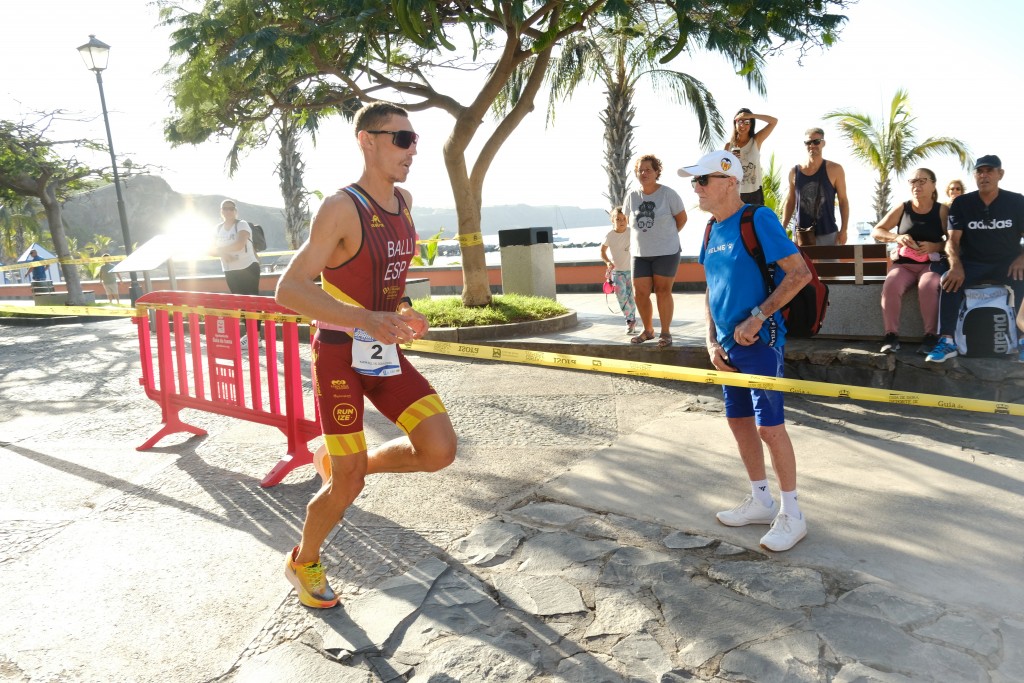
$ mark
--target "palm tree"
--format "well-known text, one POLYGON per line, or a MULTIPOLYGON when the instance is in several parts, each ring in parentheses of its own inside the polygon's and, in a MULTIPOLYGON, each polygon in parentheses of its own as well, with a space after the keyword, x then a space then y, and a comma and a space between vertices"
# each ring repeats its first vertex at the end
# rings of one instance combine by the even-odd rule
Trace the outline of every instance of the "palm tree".
POLYGON ((45 213, 38 199, 27 197, 13 196, 0 205, 0 256, 6 259, 15 259, 33 242, 41 243, 43 239, 43 228, 41 219, 45 217, 45 213))
MULTIPOLYGON (((664 21, 638 3, 630 16, 615 15, 610 25, 595 21, 588 31, 570 36, 549 69, 550 96, 548 108, 548 122, 554 122, 556 101, 569 99, 577 87, 585 82, 597 80, 606 90, 607 104, 600 117, 605 129, 605 168, 608 178, 607 198, 611 204, 618 204, 626 194, 630 176, 629 164, 634 155, 633 140, 635 107, 633 103, 637 84, 645 77, 656 90, 662 90, 678 103, 688 105, 696 117, 700 131, 699 143, 706 150, 712 149, 723 137, 725 129, 713 96, 702 82, 689 74, 663 68, 659 60, 677 44, 678 30, 675 17, 664 21)), ((765 90, 761 68, 762 58, 754 49, 738 43, 717 45, 714 49, 727 57, 754 90, 763 95, 765 90)))
POLYGON ((771 209, 778 215, 781 221, 784 203, 782 189, 782 179, 781 168, 776 163, 774 151, 770 157, 768 167, 763 171, 762 178, 762 187, 765 200, 764 205, 771 209))
POLYGON ((899 178, 925 158, 937 154, 955 154, 966 170, 972 162, 967 145, 959 139, 950 137, 930 137, 920 143, 916 142, 916 117, 912 116, 908 101, 908 92, 901 88, 895 94, 890 105, 887 118, 876 123, 869 115, 849 110, 837 110, 826 114, 824 118, 836 120, 843 138, 850 142, 854 156, 867 164, 878 173, 874 205, 877 221, 881 220, 890 209, 891 183, 894 177, 899 178))
POLYGON ((299 146, 299 127, 295 119, 283 113, 280 119, 277 133, 280 145, 280 161, 276 169, 279 177, 281 192, 284 199, 285 231, 290 249, 298 249, 308 236, 309 224, 309 212, 306 192, 303 182, 304 164, 299 146))

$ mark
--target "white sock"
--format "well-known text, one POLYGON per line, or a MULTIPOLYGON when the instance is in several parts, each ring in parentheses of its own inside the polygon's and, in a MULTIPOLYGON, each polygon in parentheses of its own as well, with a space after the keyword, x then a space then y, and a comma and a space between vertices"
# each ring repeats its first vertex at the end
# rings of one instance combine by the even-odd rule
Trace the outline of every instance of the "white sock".
POLYGON ((774 505, 774 501, 771 495, 767 480, 762 480, 758 481, 751 481, 751 486, 752 496, 767 508, 772 508, 774 505))
POLYGON ((787 514, 797 519, 801 519, 802 515, 797 500, 798 498, 797 489, 789 492, 784 491, 780 491, 782 501, 780 514, 787 514))

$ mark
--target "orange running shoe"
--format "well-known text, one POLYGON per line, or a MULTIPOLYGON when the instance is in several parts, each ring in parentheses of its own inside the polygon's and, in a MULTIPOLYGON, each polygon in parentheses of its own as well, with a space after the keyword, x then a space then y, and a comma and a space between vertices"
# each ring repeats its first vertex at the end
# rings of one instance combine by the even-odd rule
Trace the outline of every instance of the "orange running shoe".
POLYGON ((338 603, 339 599, 328 584, 323 566, 319 561, 302 564, 294 562, 298 549, 297 545, 291 552, 286 555, 286 567, 285 574, 287 579, 294 587, 301 603, 307 606, 317 608, 328 608, 333 607, 338 603))

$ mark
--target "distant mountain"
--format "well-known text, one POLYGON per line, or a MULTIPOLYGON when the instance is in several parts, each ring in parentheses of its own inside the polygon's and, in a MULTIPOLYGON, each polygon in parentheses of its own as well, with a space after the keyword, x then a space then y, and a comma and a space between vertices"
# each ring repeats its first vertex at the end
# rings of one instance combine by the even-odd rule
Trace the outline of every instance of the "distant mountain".
MULTIPOLYGON (((537 227, 550 227, 555 230, 571 228, 600 226, 609 223, 609 216, 606 210, 598 208, 592 209, 564 206, 533 206, 519 204, 487 207, 483 207, 481 214, 481 232, 486 235, 495 235, 500 230, 512 228, 537 227)), ((458 223, 455 209, 440 209, 414 207, 412 211, 420 237, 433 234, 443 228, 449 236, 457 231, 458 223)))
MULTIPOLYGON (((180 213, 187 212, 209 225, 211 232, 220 221, 220 204, 228 196, 182 194, 174 191, 164 179, 154 175, 137 175, 122 180, 122 189, 129 229, 132 241, 141 245, 156 235, 172 228, 180 213)), ((81 246, 92 240, 94 234, 108 235, 119 245, 123 244, 114 185, 110 185, 75 195, 64 204, 64 219, 69 235, 76 237, 81 246)), ((240 218, 263 226, 270 250, 286 249, 283 211, 279 208, 236 202, 240 218)))
MULTIPOLYGON (((178 214, 187 211, 209 225, 211 231, 220 222, 219 205, 228 196, 217 194, 203 195, 178 193, 161 177, 153 175, 137 175, 122 180, 122 188, 130 234, 133 242, 141 244, 171 228, 178 214)), ((609 221, 605 209, 587 209, 563 206, 538 206, 518 205, 483 207, 482 212, 482 233, 494 236, 500 229, 527 227, 550 227, 558 229, 604 225, 609 221)), ((94 233, 109 236, 115 244, 121 245, 122 239, 114 186, 110 185, 73 196, 64 204, 64 218, 68 233, 82 245, 92 240, 94 233)), ((283 210, 279 208, 236 201, 241 219, 263 225, 270 251, 289 249, 285 235, 283 210)), ((430 236, 442 228, 450 236, 457 231, 458 222, 455 210, 414 206, 412 213, 421 237, 430 236)))

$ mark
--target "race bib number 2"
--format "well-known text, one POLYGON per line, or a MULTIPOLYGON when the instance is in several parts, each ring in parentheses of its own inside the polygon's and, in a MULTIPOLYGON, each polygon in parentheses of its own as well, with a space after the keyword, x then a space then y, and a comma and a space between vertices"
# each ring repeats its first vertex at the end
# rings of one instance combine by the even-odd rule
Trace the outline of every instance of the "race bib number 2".
POLYGON ((401 374, 397 344, 385 344, 371 337, 363 330, 357 328, 353 331, 352 366, 355 371, 363 375, 383 377, 392 376, 401 374))

